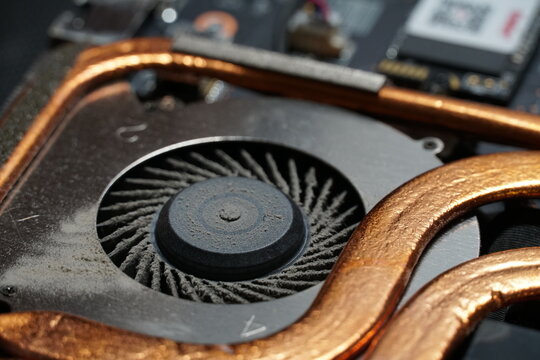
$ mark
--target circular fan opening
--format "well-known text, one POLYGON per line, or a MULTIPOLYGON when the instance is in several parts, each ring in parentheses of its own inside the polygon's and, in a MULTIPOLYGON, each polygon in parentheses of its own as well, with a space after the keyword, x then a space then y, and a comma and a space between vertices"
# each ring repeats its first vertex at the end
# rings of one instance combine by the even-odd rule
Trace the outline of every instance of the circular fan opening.
POLYGON ((216 303, 248 303, 266 301, 291 295, 318 284, 326 278, 352 232, 365 213, 360 197, 350 182, 337 170, 322 160, 297 150, 280 145, 253 141, 228 140, 215 142, 205 142, 184 146, 157 154, 137 164, 125 172, 112 184, 103 197, 98 213, 97 230, 103 248, 112 260, 122 271, 142 284, 162 293, 197 302, 216 303), (212 179, 235 177, 255 180, 277 189, 302 211, 309 229, 306 244, 302 249, 302 253, 285 266, 247 280, 237 281, 210 280, 198 274, 194 275, 181 266, 176 266, 159 251, 153 238, 156 221, 166 204, 184 190, 212 179))

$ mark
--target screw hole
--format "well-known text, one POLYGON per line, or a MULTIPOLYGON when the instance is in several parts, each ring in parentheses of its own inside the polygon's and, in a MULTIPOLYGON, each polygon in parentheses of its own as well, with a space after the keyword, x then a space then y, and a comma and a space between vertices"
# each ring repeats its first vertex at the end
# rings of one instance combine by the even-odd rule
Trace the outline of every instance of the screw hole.
POLYGON ((437 148, 437 144, 433 141, 425 141, 424 144, 424 148, 427 150, 432 150, 436 148, 437 148))
POLYGON ((0 288, 0 294, 4 295, 5 296, 10 297, 15 295, 17 291, 17 289, 16 287, 11 285, 7 285, 0 288))
POLYGON ((434 154, 438 154, 442 151, 444 150, 444 143, 439 138, 433 137, 427 137, 425 138, 420 140, 424 149, 434 154))

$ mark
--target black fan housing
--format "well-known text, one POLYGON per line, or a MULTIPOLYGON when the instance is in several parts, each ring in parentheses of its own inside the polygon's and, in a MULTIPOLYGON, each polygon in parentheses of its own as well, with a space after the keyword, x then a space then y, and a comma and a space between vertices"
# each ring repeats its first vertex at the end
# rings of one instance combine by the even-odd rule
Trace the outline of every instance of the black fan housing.
POLYGON ((286 146, 265 142, 238 140, 202 141, 159 153, 137 164, 119 177, 104 196, 98 215, 98 231, 103 248, 121 270, 146 286, 166 294, 198 302, 221 303, 248 303, 270 300, 294 294, 320 283, 328 274, 353 230, 365 213, 360 197, 348 180, 334 168, 318 158, 286 146))

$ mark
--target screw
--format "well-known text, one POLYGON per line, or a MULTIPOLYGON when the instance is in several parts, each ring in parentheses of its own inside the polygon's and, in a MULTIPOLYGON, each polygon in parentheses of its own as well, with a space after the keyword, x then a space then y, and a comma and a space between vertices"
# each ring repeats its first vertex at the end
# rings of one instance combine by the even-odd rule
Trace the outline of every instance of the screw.
POLYGON ((11 285, 7 285, 0 288, 0 293, 4 295, 5 296, 10 297, 15 295, 17 291, 17 287, 11 285))

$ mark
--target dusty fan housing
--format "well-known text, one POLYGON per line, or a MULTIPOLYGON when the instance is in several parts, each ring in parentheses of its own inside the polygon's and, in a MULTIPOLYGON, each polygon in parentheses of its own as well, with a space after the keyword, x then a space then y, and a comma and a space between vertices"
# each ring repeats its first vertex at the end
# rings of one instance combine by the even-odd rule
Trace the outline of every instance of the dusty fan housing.
MULTIPOLYGON (((100 88, 85 97, 73 111, 39 159, 39 165, 30 169, 12 197, 6 211, 9 216, 0 217, 0 234, 10 252, 0 254, 0 286, 14 286, 18 292, 6 300, 12 311, 41 310, 66 312, 135 332, 187 342, 220 344, 241 342, 267 336, 295 322, 311 305, 354 224, 389 192, 419 174, 440 165, 436 157, 417 142, 378 121, 336 108, 298 101, 254 97, 165 109, 147 110, 124 84, 112 84, 100 88), (298 248, 286 248, 279 260, 268 268, 265 260, 253 278, 214 279, 215 271, 199 273, 155 252, 151 234, 167 202, 186 189, 217 177, 248 179, 258 184, 292 208, 299 208, 309 225, 309 243, 296 242, 298 248), (312 225, 309 216, 331 208, 337 210, 328 219, 347 214, 337 230, 326 224, 312 225), (328 252, 315 251, 316 236, 329 240, 328 252), (173 177, 189 175, 193 183, 179 185, 173 177), (315 201, 308 207, 304 197, 311 185, 315 201), (294 191, 294 173, 298 175, 300 193, 294 191), (264 168, 268 182, 256 169, 264 168), (133 220, 142 226, 128 227, 133 220), (302 267, 291 276, 294 266, 302 267), (138 246, 146 251, 131 251, 138 246), (284 281, 283 274, 294 280, 284 281)), ((412 293, 439 273, 478 254, 478 230, 476 221, 468 220, 451 227, 435 241, 416 269, 408 294, 412 293)), ((234 222, 238 214, 236 206, 223 217, 234 222)))
POLYGON ((318 284, 325 279, 350 235, 364 213, 362 203, 356 190, 342 174, 320 159, 286 146, 253 140, 223 139, 182 146, 155 155, 138 164, 120 177, 105 195, 98 216, 98 230, 103 247, 113 261, 127 274, 148 287, 173 296, 198 302, 219 303, 247 303, 270 300, 291 295, 318 284))

